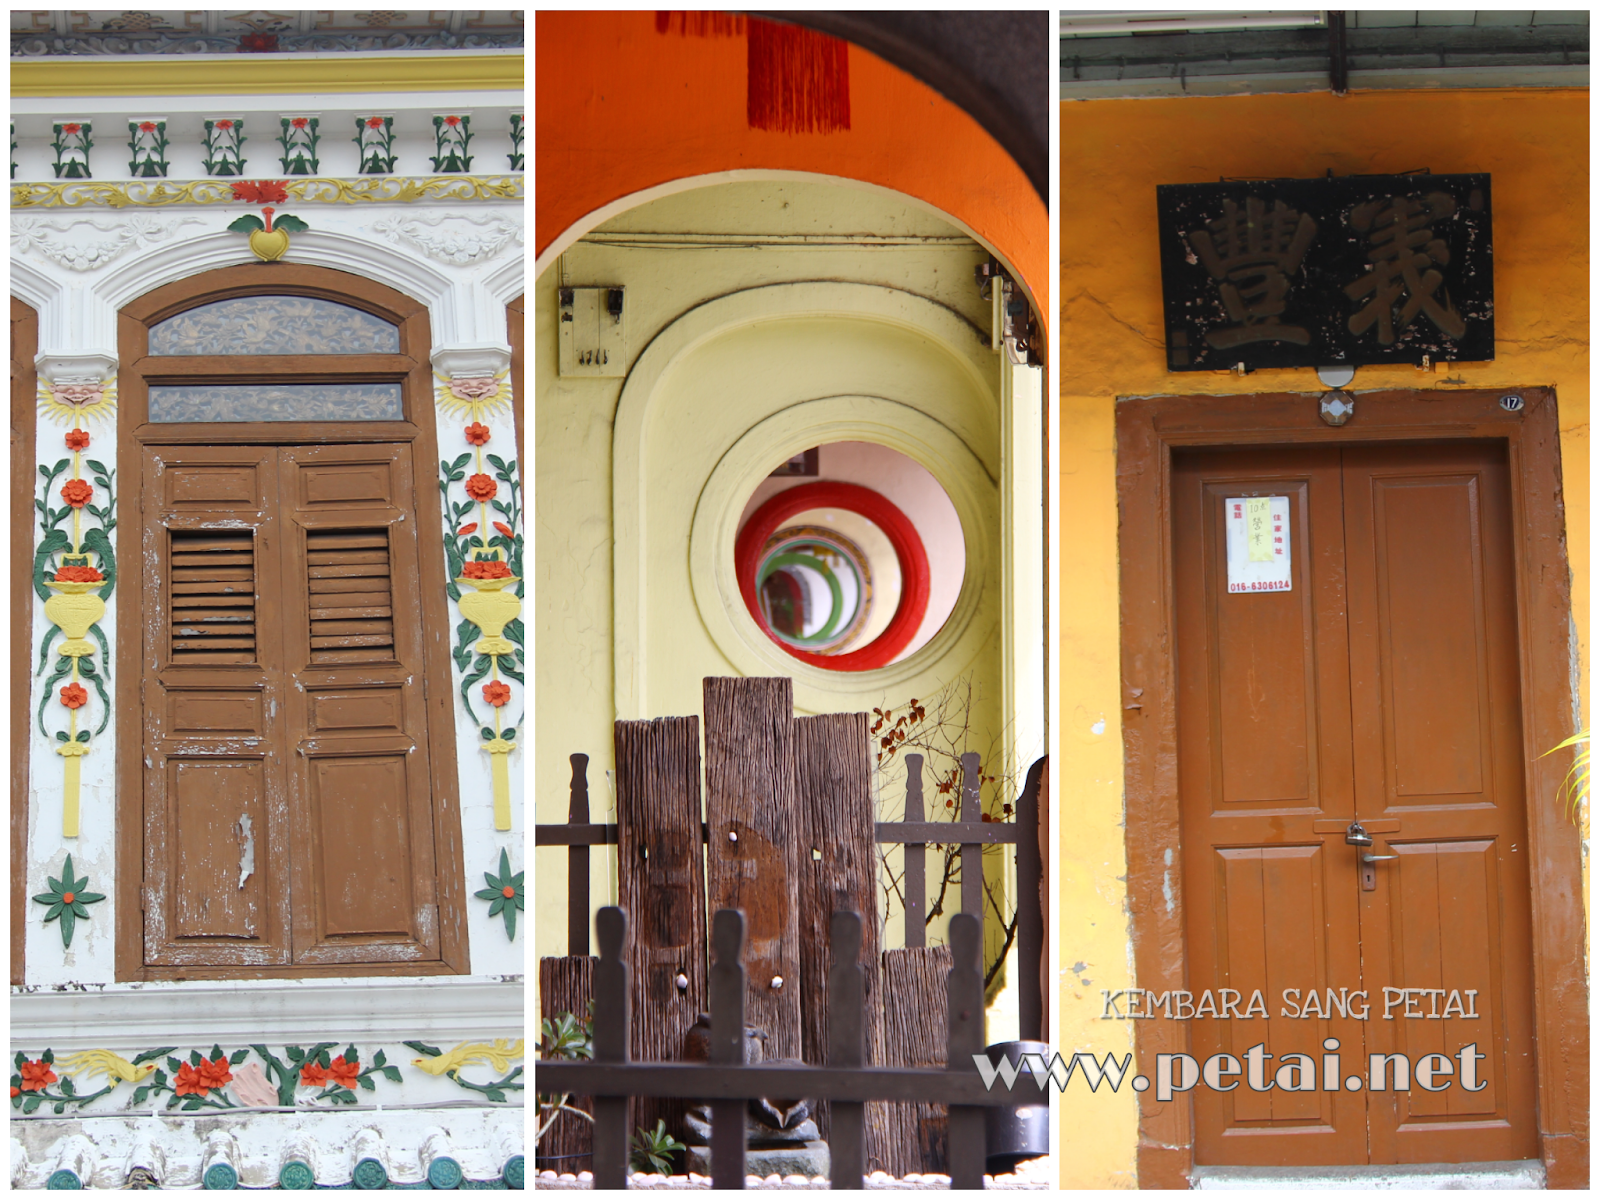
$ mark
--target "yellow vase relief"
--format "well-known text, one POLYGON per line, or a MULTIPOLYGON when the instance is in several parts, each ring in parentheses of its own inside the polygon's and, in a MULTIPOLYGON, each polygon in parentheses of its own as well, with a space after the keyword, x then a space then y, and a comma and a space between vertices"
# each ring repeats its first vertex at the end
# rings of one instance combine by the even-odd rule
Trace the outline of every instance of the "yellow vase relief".
POLYGON ((517 576, 492 579, 457 579, 464 590, 458 606, 463 616, 478 626, 483 636, 474 646, 476 653, 493 656, 508 655, 514 652, 515 646, 502 636, 504 626, 520 614, 522 600, 504 588, 519 581, 517 576))
POLYGON ((61 656, 80 657, 94 653, 94 645, 86 639, 88 630, 103 617, 106 611, 105 602, 91 591, 104 585, 100 582, 72 582, 50 581, 47 586, 58 593, 45 602, 44 609, 47 617, 68 636, 58 649, 61 656))

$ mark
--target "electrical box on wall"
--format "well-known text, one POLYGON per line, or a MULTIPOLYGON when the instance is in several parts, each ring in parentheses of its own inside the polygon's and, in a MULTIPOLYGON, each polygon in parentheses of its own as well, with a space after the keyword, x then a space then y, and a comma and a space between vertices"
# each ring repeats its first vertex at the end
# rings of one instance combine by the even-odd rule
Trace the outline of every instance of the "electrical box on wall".
POLYGON ((561 376, 622 377, 626 372, 627 361, 624 316, 624 289, 619 287, 561 287, 558 294, 559 308, 559 372, 561 376))

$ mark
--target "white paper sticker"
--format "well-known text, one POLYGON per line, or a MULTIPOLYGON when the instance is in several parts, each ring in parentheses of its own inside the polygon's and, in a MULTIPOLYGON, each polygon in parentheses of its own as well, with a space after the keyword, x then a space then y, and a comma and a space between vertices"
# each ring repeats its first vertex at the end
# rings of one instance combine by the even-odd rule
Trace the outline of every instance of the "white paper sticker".
POLYGON ((1289 523, 1290 506, 1288 496, 1226 498, 1226 539, 1229 592, 1282 592, 1292 590, 1289 523))

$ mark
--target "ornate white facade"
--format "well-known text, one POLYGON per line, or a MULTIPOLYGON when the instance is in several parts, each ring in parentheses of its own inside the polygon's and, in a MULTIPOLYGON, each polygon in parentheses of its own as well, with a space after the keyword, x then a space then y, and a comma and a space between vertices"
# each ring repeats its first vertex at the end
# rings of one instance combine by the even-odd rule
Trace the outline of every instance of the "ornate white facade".
MULTIPOLYGON (((509 828, 494 809, 495 778, 477 717, 455 699, 461 849, 470 968, 459 976, 119 982, 114 941, 119 869, 116 845, 118 740, 138 736, 137 715, 101 710, 106 725, 78 760, 78 835, 63 835, 63 757, 32 715, 55 702, 39 649, 54 623, 35 602, 31 662, 11 664, 34 675, 29 710, 11 718, 30 723, 26 894, 50 893, 70 854, 75 874, 104 898, 77 921, 69 947, 42 904, 28 901, 24 985, 11 989, 13 1075, 28 1063, 21 1095, 13 1078, 11 1183, 40 1188, 58 1171, 71 1171, 85 1187, 122 1187, 136 1170, 165 1187, 227 1186, 229 1167, 237 1186, 270 1186, 299 1163, 319 1185, 348 1185, 363 1160, 379 1162, 391 1183, 457 1178, 521 1187, 524 922, 512 937, 478 892, 506 855, 519 882, 524 863, 520 743, 509 743, 509 828), (366 1078, 314 1087, 293 1079, 297 1058, 322 1042, 338 1057, 354 1046, 366 1078), (171 1086, 193 1052, 209 1064, 213 1046, 229 1059, 230 1080, 198 1094, 212 1104, 188 1112, 171 1086), (103 1099, 80 1099, 111 1084, 103 1099), (148 1087, 160 1071, 167 1090, 148 1087)), ((398 85, 393 90, 329 94, 37 96, 13 99, 11 293, 38 313, 36 462, 47 471, 63 457, 63 433, 80 425, 91 434, 94 459, 117 462, 118 311, 163 284, 257 261, 246 238, 227 226, 262 206, 233 199, 233 181, 280 181, 291 197, 276 207, 305 221, 283 261, 336 269, 384 284, 426 305, 431 330, 438 454, 447 462, 474 451, 452 394, 489 395, 499 451, 519 476, 512 423, 507 305, 524 292, 523 180, 519 169, 520 88, 432 94, 398 85), (316 109, 324 138, 315 175, 285 173, 277 138, 284 116, 316 109), (235 179, 206 175, 202 121, 225 115, 245 128, 243 172, 235 179), (393 118, 395 173, 365 176, 353 132, 368 113, 393 118), (432 171, 438 116, 471 115, 471 170, 432 171), (134 178, 129 126, 162 121, 168 139, 166 176, 134 178), (62 124, 93 127, 86 178, 56 178, 62 124), (87 408, 63 403, 85 393, 97 397, 87 408)), ((98 623, 111 664, 120 638, 114 601, 98 623)), ((521 681, 498 713, 520 724, 521 681)), ((146 586, 138 563, 125 561, 120 587, 146 586)), ((452 631, 463 618, 451 601, 452 631)), ((462 690, 458 657, 451 684, 462 690)))

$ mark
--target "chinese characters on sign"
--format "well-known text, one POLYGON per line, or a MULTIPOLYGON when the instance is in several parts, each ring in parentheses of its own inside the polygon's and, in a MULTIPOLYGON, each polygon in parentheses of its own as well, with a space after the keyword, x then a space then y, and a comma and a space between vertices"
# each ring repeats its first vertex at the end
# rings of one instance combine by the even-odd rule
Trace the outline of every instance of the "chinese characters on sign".
POLYGON ((1169 369, 1176 371, 1423 361, 1480 361, 1493 359, 1493 289, 1489 175, 1360 177, 1160 186, 1157 191, 1169 369))
POLYGON ((1292 586, 1289 525, 1290 505, 1288 496, 1225 498, 1225 538, 1229 592, 1287 592, 1292 586))

